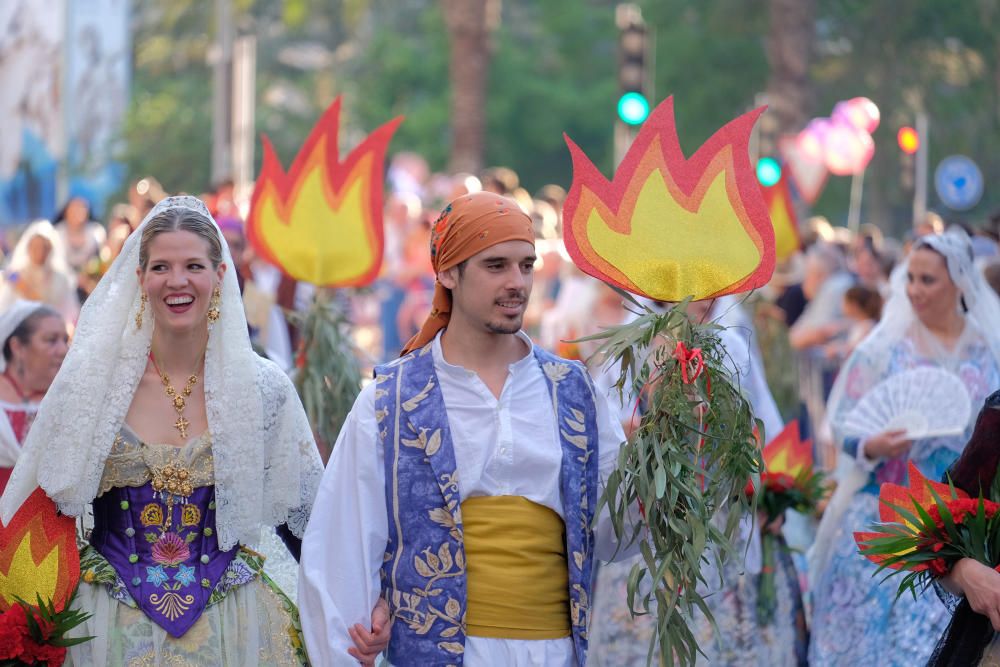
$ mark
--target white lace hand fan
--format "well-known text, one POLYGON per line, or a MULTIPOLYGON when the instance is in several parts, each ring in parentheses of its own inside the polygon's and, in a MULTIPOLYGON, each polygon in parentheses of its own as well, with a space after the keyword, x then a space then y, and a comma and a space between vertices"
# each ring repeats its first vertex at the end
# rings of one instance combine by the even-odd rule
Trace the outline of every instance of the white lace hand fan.
POLYGON ((891 430, 905 430, 910 440, 958 435, 964 432, 971 414, 971 401, 963 382, 953 373, 934 367, 922 367, 895 374, 880 382, 861 398, 852 411, 845 417, 843 427, 848 435, 865 437, 891 430))

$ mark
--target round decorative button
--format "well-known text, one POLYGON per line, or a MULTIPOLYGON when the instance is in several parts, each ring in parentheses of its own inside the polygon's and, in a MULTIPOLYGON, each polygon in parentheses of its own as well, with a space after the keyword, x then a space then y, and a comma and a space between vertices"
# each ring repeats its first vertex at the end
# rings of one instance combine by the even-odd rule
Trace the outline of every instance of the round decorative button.
POLYGON ((201 563, 205 564, 209 564, 210 558, 208 554, 202 554, 200 558, 201 563))
POLYGON ((130 554, 128 557, 128 561, 133 564, 137 562, 138 558, 137 554, 130 554))
POLYGON ((120 508, 123 510, 128 510, 130 505, 128 500, 124 500, 120 502, 120 508))
POLYGON ((211 527, 205 527, 203 530, 203 535, 207 537, 208 537, 212 536, 213 532, 213 531, 211 527))
POLYGON ((127 527, 125 531, 126 535, 131 538, 135 535, 135 529, 131 527, 127 527))
POLYGON ((201 581, 201 585, 206 588, 209 588, 211 584, 210 583, 209 579, 205 578, 204 577, 201 581))
POLYGON ((135 586, 139 586, 141 583, 141 578, 139 577, 134 577, 132 580, 132 584, 135 586))

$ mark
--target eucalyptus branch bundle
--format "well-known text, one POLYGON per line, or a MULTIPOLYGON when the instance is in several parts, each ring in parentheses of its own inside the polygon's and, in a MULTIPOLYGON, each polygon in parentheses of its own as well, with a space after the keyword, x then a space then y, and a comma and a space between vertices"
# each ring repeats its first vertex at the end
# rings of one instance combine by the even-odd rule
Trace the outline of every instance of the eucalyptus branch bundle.
POLYGON ((340 430, 360 391, 361 383, 361 372, 355 345, 350 337, 350 323, 341 304, 336 300, 331 290, 319 289, 308 311, 287 313, 288 320, 300 331, 299 347, 296 354, 294 382, 320 446, 324 461, 328 458, 340 430))
POLYGON ((617 539, 624 546, 639 541, 642 558, 631 570, 628 583, 628 606, 634 615, 656 613, 656 630, 647 655, 650 663, 657 654, 661 664, 693 665, 699 649, 688 622, 699 609, 714 626, 710 611, 698 589, 704 564, 715 558, 719 572, 724 558, 737 555, 736 538, 741 516, 756 509, 743 491, 749 479, 759 483, 760 455, 755 431, 762 429, 725 363, 726 351, 718 337, 719 325, 691 323, 686 312, 689 299, 660 315, 632 301, 642 311, 634 321, 584 339, 600 341, 597 356, 621 370, 616 386, 622 396, 643 405, 638 427, 620 450, 617 468, 608 478, 599 506, 608 505, 617 539))

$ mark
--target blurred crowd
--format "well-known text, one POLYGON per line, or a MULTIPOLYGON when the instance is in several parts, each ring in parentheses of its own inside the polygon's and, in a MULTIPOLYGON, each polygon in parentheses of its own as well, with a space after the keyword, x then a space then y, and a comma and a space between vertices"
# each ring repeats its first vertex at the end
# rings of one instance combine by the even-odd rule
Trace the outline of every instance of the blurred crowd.
MULTIPOLYGON (((432 173, 423 157, 412 153, 398 153, 389 163, 384 214, 385 246, 381 277, 370 287, 351 291, 340 300, 348 307, 356 341, 367 365, 394 358, 430 310, 434 279, 427 250, 433 222, 447 203, 466 193, 487 190, 513 199, 534 220, 538 255, 532 294, 524 322, 526 330, 537 343, 566 357, 590 359, 594 346, 572 342, 632 317, 618 293, 574 267, 562 242, 561 211, 566 192, 560 185, 546 185, 533 194, 521 186, 516 172, 504 167, 489 168, 480 174, 432 173)), ((779 263, 769 286, 744 298, 740 308, 751 318, 769 386, 784 420, 798 418, 805 433, 813 437, 818 460, 824 469, 834 469, 837 456, 824 409, 839 366, 879 320, 882 304, 888 296, 891 274, 917 237, 944 232, 945 222, 937 213, 930 213, 901 240, 885 236, 877 224, 862 224, 857 234, 817 216, 801 224, 801 251, 779 263)), ((105 222, 93 220, 89 203, 80 197, 69 199, 53 221, 39 220, 22 229, 8 229, 2 239, 5 258, 0 295, 0 314, 19 298, 46 303, 64 318, 70 335, 80 309, 129 236, 153 206, 168 193, 153 177, 136 181, 129 190, 128 201, 115 204, 105 222)), ((284 316, 284 311, 307 308, 315 288, 295 281, 256 256, 244 229, 246 202, 237 201, 234 184, 227 180, 200 194, 219 223, 233 254, 255 346, 289 371, 294 365, 297 333, 284 316)), ((976 266, 995 290, 1000 290, 1000 214, 976 229, 965 229, 972 238, 976 266)), ((593 369, 599 381, 606 373, 593 369)))

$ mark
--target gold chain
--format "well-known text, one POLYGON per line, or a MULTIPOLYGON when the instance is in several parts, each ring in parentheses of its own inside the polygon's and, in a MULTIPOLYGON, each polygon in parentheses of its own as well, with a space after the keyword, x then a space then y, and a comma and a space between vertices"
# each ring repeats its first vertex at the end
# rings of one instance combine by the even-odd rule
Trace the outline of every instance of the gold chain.
POLYGON ((160 370, 156 362, 155 357, 151 350, 150 357, 155 369, 159 375, 166 394, 171 401, 172 406, 177 414, 177 418, 174 424, 182 439, 187 439, 187 430, 191 423, 183 415, 186 405, 186 399, 191 395, 194 385, 198 382, 199 378, 197 374, 191 374, 188 378, 184 388, 179 392, 174 388, 168 375, 164 372, 160 370))

